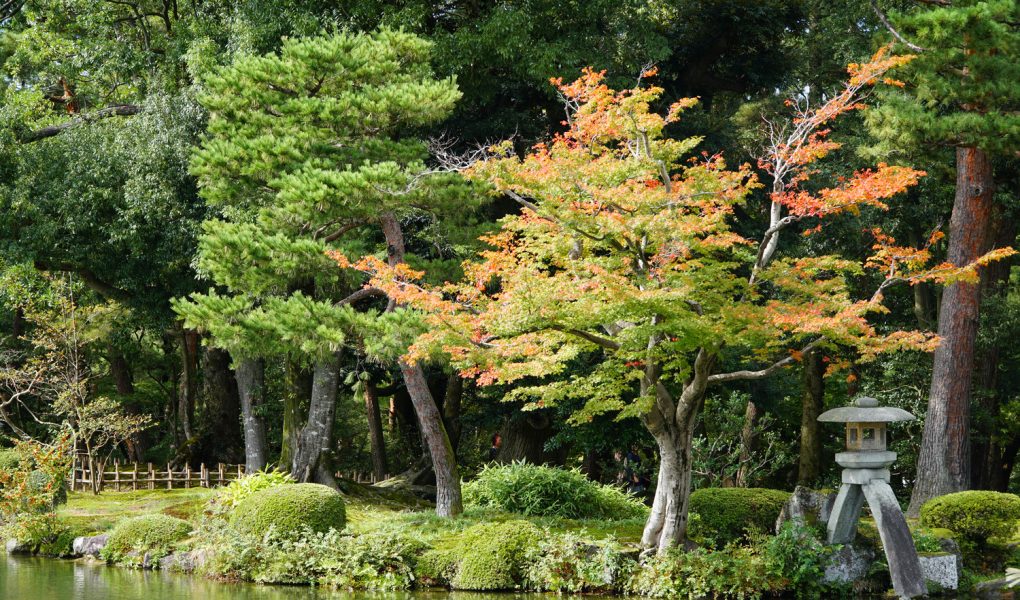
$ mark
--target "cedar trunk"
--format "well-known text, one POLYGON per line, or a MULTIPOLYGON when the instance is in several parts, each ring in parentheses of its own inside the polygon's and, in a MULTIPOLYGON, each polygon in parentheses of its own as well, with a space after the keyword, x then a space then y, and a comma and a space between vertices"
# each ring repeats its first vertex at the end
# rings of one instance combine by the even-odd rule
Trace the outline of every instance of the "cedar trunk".
MULTIPOLYGON (((981 294, 979 284, 960 282, 948 286, 942 296, 938 328, 940 343, 935 352, 931 388, 915 482, 908 511, 908 516, 917 516, 923 503, 934 497, 968 489, 970 485, 970 455, 969 426, 972 379, 981 294)), ((948 261, 957 266, 968 265, 989 249, 993 208, 994 183, 989 157, 979 148, 961 147, 957 149, 957 183, 950 225, 948 261)))
POLYGON ((331 483, 331 476, 326 481, 322 481, 325 472, 319 467, 324 463, 323 456, 330 451, 338 390, 340 367, 340 357, 337 352, 315 364, 313 371, 312 386, 307 421, 298 436, 291 463, 291 475, 300 482, 318 481, 322 483, 331 483))
POLYGON ((821 473, 822 449, 822 442, 819 432, 819 424, 817 419, 823 407, 824 395, 824 367, 821 351, 811 350, 803 355, 803 383, 798 472, 798 484, 809 487, 818 480, 821 473))
POLYGON ((249 358, 240 361, 235 370, 235 374, 241 405, 245 452, 245 469, 249 474, 266 468, 268 455, 265 423, 261 411, 265 398, 265 366, 263 360, 249 358))
POLYGON ((363 393, 370 436, 371 452, 373 471, 376 481, 380 481, 386 478, 388 469, 386 460, 385 445, 376 384, 371 381, 365 381, 363 393))

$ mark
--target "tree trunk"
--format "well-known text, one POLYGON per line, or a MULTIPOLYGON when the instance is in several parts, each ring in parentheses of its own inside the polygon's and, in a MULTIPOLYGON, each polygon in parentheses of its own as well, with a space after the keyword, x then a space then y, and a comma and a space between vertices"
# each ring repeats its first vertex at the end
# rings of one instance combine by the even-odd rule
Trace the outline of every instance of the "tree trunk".
MULTIPOLYGON (((437 486, 436 511, 439 516, 457 516, 463 512, 459 471, 455 453, 438 408, 428 386, 421 366, 400 359, 399 366, 418 418, 419 426, 431 456, 437 486)), ((387 245, 388 263, 392 265, 403 263, 405 253, 404 240, 399 222, 391 212, 381 216, 380 222, 387 245)), ((392 297, 386 311, 392 311, 398 305, 392 297)))
POLYGON ((536 464, 542 464, 546 442, 552 437, 551 419, 546 414, 518 411, 503 427, 500 432, 502 444, 495 460, 500 463, 510 463, 516 461, 521 461, 536 464))
MULTIPOLYGON (((970 485, 969 418, 975 344, 979 318, 980 288, 978 284, 961 282, 949 285, 943 293, 939 317, 938 334, 941 340, 935 352, 931 388, 915 482, 908 511, 908 516, 917 516, 922 504, 931 498, 968 489, 970 485)), ((991 164, 987 155, 977 148, 957 147, 957 173, 956 192, 950 225, 948 261, 957 266, 969 264, 989 249, 994 188, 991 164)))
POLYGON ((279 463, 283 468, 290 468, 297 447, 299 434, 303 423, 304 412, 303 407, 312 393, 313 381, 312 373, 307 369, 291 361, 287 366, 287 389, 283 396, 283 404, 281 453, 279 463))
POLYGON ((456 452, 459 445, 461 430, 460 418, 462 401, 464 389, 464 380, 460 377, 458 373, 454 372, 448 376, 445 390, 443 408, 443 421, 450 439, 451 444, 456 452))
POLYGON ((1020 435, 1016 435, 1011 438, 1003 447, 1002 451, 996 463, 992 478, 991 477, 989 488, 996 491, 1005 492, 1009 491, 1011 477, 1020 453, 1020 435))
POLYGON ((757 447, 757 439, 756 428, 760 415, 760 411, 755 403, 749 400, 746 404, 744 422, 741 433, 740 442, 741 442, 739 459, 740 463, 737 470, 734 483, 735 487, 747 487, 749 483, 750 471, 753 465, 753 457, 757 447))
POLYGON ((291 463, 291 475, 300 482, 308 482, 321 479, 318 472, 322 455, 330 451, 339 383, 340 355, 337 353, 319 362, 314 366, 312 387, 307 422, 300 432, 291 463))
POLYGON ((436 478, 436 511, 439 516, 457 516, 463 512, 459 471, 454 450, 444 427, 441 415, 428 388, 426 379, 420 366, 410 364, 400 359, 399 365, 418 418, 420 427, 432 459, 432 465, 436 478))
POLYGON ((268 459, 268 452, 265 422, 261 411, 265 401, 265 365, 262 359, 247 358, 240 361, 236 366, 235 373, 241 404, 245 451, 245 470, 249 473, 260 471, 266 467, 268 459))
POLYGON ((24 332, 24 310, 20 307, 14 309, 14 312, 12 322, 12 327, 11 332, 12 338, 16 340, 22 336, 24 332))
POLYGON ((363 393, 370 436, 372 464, 374 476, 377 482, 385 479, 388 470, 387 466, 383 430, 378 400, 377 389, 374 382, 366 380, 363 393))
POLYGON ((824 367, 821 351, 811 350, 803 355, 803 379, 802 408, 799 447, 798 484, 809 487, 817 481, 821 474, 822 452, 822 443, 817 419, 823 407, 824 399, 824 367))
MULTIPOLYGON (((139 408, 130 398, 134 393, 133 378, 128 364, 124 356, 115 347, 111 347, 108 358, 111 375, 114 381, 117 393, 125 399, 122 404, 126 413, 132 415, 142 414, 139 408)), ((125 453, 130 461, 143 463, 144 445, 141 432, 136 432, 124 440, 125 453)))
POLYGON ((642 545, 648 548, 654 548, 661 553, 672 547, 685 542, 687 538, 688 506, 691 489, 692 455, 691 455, 692 427, 665 426, 661 428, 650 429, 657 444, 660 460, 656 490, 651 511, 642 535, 642 545))
POLYGON ((196 332, 179 329, 178 334, 178 341, 181 365, 178 392, 178 400, 177 417, 185 442, 191 441, 194 437, 194 420, 195 398, 197 394, 198 384, 197 368, 199 337, 196 332))
POLYGON ((217 348, 208 348, 204 355, 202 363, 203 376, 202 381, 203 393, 202 418, 197 428, 200 432, 200 448, 199 457, 202 462, 209 464, 239 462, 244 450, 243 430, 241 426, 241 405, 236 377, 231 368, 231 359, 227 351, 217 348))

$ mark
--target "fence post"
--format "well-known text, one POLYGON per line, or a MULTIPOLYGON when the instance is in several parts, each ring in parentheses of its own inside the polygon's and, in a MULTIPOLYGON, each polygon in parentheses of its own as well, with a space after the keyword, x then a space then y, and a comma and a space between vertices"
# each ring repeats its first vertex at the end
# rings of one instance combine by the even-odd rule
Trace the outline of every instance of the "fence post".
POLYGON ((190 464, 185 466, 185 488, 190 490, 191 477, 191 473, 190 464))
POLYGON ((133 463, 132 480, 132 487, 133 491, 138 491, 138 462, 133 463))
POLYGON ((114 468, 114 490, 118 492, 121 491, 120 480, 120 470, 118 464, 115 459, 114 468))
POLYGON ((167 488, 168 490, 172 489, 173 477, 172 467, 171 463, 167 463, 167 488))
POLYGON ((155 480, 156 478, 152 463, 147 463, 148 473, 148 478, 147 476, 148 484, 148 490, 154 490, 155 484, 155 480))
POLYGON ((218 465, 218 485, 220 486, 224 485, 225 477, 225 465, 221 461, 218 465))

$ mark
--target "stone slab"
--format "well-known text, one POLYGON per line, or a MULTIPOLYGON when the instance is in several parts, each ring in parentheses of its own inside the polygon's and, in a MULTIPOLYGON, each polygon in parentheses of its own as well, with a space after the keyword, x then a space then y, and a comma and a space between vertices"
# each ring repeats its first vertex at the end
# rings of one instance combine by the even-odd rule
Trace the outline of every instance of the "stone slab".
POLYGON ((960 561, 956 555, 947 553, 941 554, 928 554, 919 556, 922 572, 926 581, 943 590, 955 590, 959 589, 960 573, 960 561))
POLYGON ((887 469, 866 469, 862 468, 858 469, 844 469, 841 476, 843 484, 848 484, 865 485, 869 483, 873 480, 880 480, 888 483, 891 478, 891 472, 887 469))

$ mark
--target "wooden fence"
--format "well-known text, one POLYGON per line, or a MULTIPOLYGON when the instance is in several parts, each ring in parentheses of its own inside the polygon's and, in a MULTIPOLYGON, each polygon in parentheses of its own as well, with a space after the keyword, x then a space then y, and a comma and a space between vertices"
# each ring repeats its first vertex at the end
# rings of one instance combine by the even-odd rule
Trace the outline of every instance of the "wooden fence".
POLYGON ((120 463, 116 460, 111 464, 107 464, 101 472, 89 469, 86 462, 75 460, 71 470, 69 480, 71 490, 91 490, 93 481, 100 481, 100 490, 111 490, 115 491, 167 489, 201 487, 208 488, 224 485, 244 475, 244 464, 228 465, 220 463, 213 469, 203 464, 195 471, 189 465, 176 470, 168 463, 165 468, 157 468, 151 463, 120 463))

